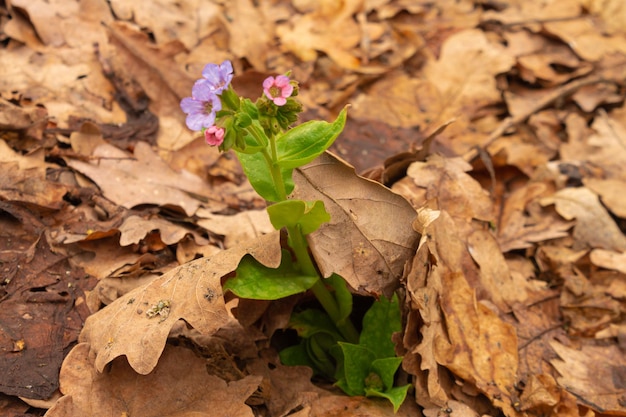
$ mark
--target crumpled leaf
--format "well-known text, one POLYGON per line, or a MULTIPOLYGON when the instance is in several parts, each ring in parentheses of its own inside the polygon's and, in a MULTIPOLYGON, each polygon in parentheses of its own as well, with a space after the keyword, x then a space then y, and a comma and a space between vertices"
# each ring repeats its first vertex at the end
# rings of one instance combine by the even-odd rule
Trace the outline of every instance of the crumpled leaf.
POLYGON ((121 150, 111 145, 103 145, 96 148, 93 156, 97 158, 95 164, 71 159, 67 161, 68 165, 92 179, 102 190, 105 196, 114 202, 127 208, 143 204, 168 205, 180 207, 185 211, 187 215, 192 215, 203 203, 196 195, 211 200, 219 201, 219 197, 215 195, 210 186, 198 177, 185 171, 175 172, 152 151, 148 144, 137 141, 134 152, 134 158, 121 150))
POLYGON ((205 360, 186 348, 169 346, 165 349, 157 367, 148 375, 139 375, 122 359, 115 360, 106 372, 100 373, 93 366, 94 355, 87 343, 81 343, 72 350, 65 360, 60 375, 61 390, 64 396, 45 414, 50 417, 90 416, 95 417, 124 416, 156 416, 189 417, 201 415, 222 416, 254 416, 253 412, 245 402, 258 387, 262 378, 258 376, 250 376, 228 384, 221 379, 208 373, 205 360))
POLYGON ((217 253, 210 258, 204 258, 185 264, 130 292, 88 318, 79 339, 82 342, 88 342, 96 353, 95 367, 101 373, 107 364, 118 356, 125 355, 130 365, 136 372, 146 375, 154 369, 164 348, 170 329, 179 319, 183 319, 191 326, 203 334, 211 334, 220 328, 227 320, 228 316, 222 295, 221 277, 235 270, 243 255, 250 254, 266 266, 276 268, 280 262, 279 233, 275 232, 243 245, 217 253))
POLYGON ((405 369, 417 376, 416 389, 416 398, 419 404, 425 407, 443 407, 452 396, 449 387, 452 382, 441 367, 446 368, 481 391, 497 406, 502 408, 508 416, 518 415, 511 405, 511 399, 517 379, 517 338, 514 328, 500 319, 496 313, 484 304, 477 301, 475 292, 467 282, 475 272, 475 267, 463 243, 456 234, 453 219, 446 211, 434 212, 428 209, 423 209, 415 225, 422 234, 420 245, 407 278, 407 288, 411 303, 419 312, 424 324, 419 330, 420 337, 412 342, 409 328, 405 337, 405 345, 411 352, 405 356, 405 369), (406 368, 411 364, 420 368, 406 368))
POLYGON ((416 215, 415 211, 406 200, 378 183, 363 178, 356 175, 353 168, 327 152, 310 164, 294 171, 294 181, 298 184, 293 197, 304 200, 322 200, 331 217, 331 222, 323 225, 315 232, 307 236, 313 254, 324 277, 329 277, 332 273, 336 273, 344 278, 354 289, 375 294, 390 294, 398 285, 405 263, 413 254, 418 235, 410 226, 416 215), (391 217, 394 221, 388 222, 391 217))
POLYGON ((576 219, 573 235, 579 248, 588 247, 619 251, 626 251, 626 238, 607 211, 601 204, 597 195, 584 186, 576 188, 566 188, 558 191, 552 196, 541 199, 543 205, 554 204, 558 213, 567 220, 576 219))
POLYGON ((584 400, 585 405, 592 408, 599 413, 623 415, 624 411, 623 401, 626 390, 626 360, 622 351, 616 345, 600 346, 584 346, 579 350, 568 347, 556 341, 552 341, 550 344, 561 358, 549 361, 557 370, 561 376, 557 380, 559 384, 578 397, 584 400))

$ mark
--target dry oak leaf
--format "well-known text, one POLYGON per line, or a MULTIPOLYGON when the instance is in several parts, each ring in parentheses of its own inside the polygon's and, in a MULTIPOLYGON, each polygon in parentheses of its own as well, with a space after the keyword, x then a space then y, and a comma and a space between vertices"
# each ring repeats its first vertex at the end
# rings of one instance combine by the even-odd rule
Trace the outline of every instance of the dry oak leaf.
POLYGON ((136 372, 146 375, 154 369, 164 348, 170 329, 179 319, 183 319, 191 326, 203 334, 212 334, 228 321, 228 316, 223 297, 221 285, 221 277, 235 270, 243 255, 250 254, 265 266, 276 268, 280 263, 279 233, 275 232, 261 237, 245 245, 219 252, 209 258, 203 258, 180 266, 117 299, 111 304, 88 318, 79 339, 82 342, 88 342, 96 353, 95 367, 101 373, 107 364, 118 356, 125 355, 130 365, 136 372))
POLYGON ((355 290, 373 294, 391 294, 398 286, 405 264, 415 252, 418 234, 410 227, 417 213, 404 198, 378 183, 359 176, 355 173, 354 168, 327 152, 311 163, 294 171, 294 180, 296 184, 295 198, 312 201, 322 200, 331 217, 330 221, 308 236, 311 249, 324 278, 334 273, 341 275, 355 290))
POLYGON ((122 416, 137 416, 146 417, 155 416, 190 417, 204 415, 220 417, 234 416, 253 417, 253 411, 244 403, 258 387, 262 378, 258 376, 249 376, 228 384, 218 377, 208 374, 205 360, 187 348, 167 346, 156 368, 148 375, 137 374, 122 358, 116 359, 104 373, 99 372, 93 367, 94 355, 87 343, 81 343, 73 348, 64 361, 60 375, 60 389, 64 395, 45 415, 49 417, 65 417, 84 416, 99 417, 122 416))
POLYGON ((266 210, 252 210, 244 211, 231 215, 226 215, 216 214, 204 209, 199 209, 196 214, 199 219, 196 223, 210 232, 224 236, 224 247, 229 248, 255 238, 261 235, 269 233, 275 230, 270 221, 266 210))
POLYGON ((513 408, 514 387, 517 382, 518 352, 517 336, 513 326, 502 321, 495 312, 481 302, 477 302, 475 292, 471 289, 462 273, 456 272, 448 272, 442 278, 442 293, 440 297, 440 305, 445 318, 447 337, 440 335, 435 342, 434 352, 438 363, 444 366, 464 380, 472 383, 509 417, 522 415, 513 408))
POLYGON ((590 259, 593 264, 600 267, 604 268, 618 271, 622 273, 622 274, 626 274, 626 253, 622 252, 618 252, 610 251, 602 249, 595 249, 590 252, 590 259))
POLYGON ((614 214, 621 218, 626 218, 626 178, 620 179, 605 179, 587 178, 589 179, 582 179, 585 186, 600 196, 603 204, 614 214))
POLYGON ((610 215, 600 202, 598 196, 584 186, 576 188, 566 188, 558 191, 552 196, 541 199, 541 204, 545 205, 554 204, 558 213, 567 220, 577 219, 572 236, 576 239, 574 247, 579 249, 588 248, 599 248, 621 252, 626 251, 626 238, 610 215))
POLYGON ((417 186, 426 189, 426 199, 437 199, 439 208, 445 210, 454 218, 459 218, 469 222, 473 219, 488 221, 493 220, 493 203, 487 191, 482 188, 480 184, 466 173, 472 169, 470 164, 460 158, 445 158, 438 155, 433 155, 425 162, 415 162, 408 167, 407 176, 411 178, 417 186))
POLYGON ((535 204, 547 189, 547 185, 540 183, 532 182, 523 187, 519 188, 506 196, 499 219, 497 238, 501 251, 505 253, 515 249, 523 249, 531 247, 533 243, 568 236, 568 230, 572 227, 572 222, 563 221, 553 210, 549 211, 535 204))
POLYGON ((315 12, 303 15, 296 15, 276 28, 276 33, 278 37, 283 51, 292 53, 305 62, 315 61, 317 57, 317 51, 323 52, 342 68, 354 70, 359 68, 360 62, 358 58, 354 56, 353 52, 361 39, 359 26, 353 16, 361 6, 361 0, 350 0, 342 2, 330 3, 337 7, 321 8, 315 12))
POLYGON ((557 378, 558 383, 577 397, 585 406, 590 407, 601 414, 626 415, 626 406, 624 402, 626 395, 626 357, 616 345, 600 346, 583 346, 579 351, 565 346, 556 341, 552 341, 551 345, 561 358, 550 361, 557 370, 561 376, 557 378))
MULTIPOLYGON (((111 145, 102 145, 97 147, 94 152, 95 164, 71 159, 66 160, 69 166, 87 176, 99 186, 105 197, 118 204, 129 209, 141 204, 168 205, 182 208, 187 215, 193 215, 199 207, 203 205, 203 200, 209 200, 218 201, 219 197, 214 192, 208 184, 198 177, 186 171, 177 172, 173 170, 144 142, 137 142, 133 156, 111 145)), ((216 208, 224 205, 218 204, 216 208)))
POLYGON ((125 219, 123 223, 118 227, 121 234, 119 242, 121 246, 127 246, 133 244, 137 244, 143 240, 151 231, 158 230, 161 241, 167 245, 172 245, 178 243, 187 235, 192 235, 197 244, 207 245, 209 241, 197 232, 158 217, 150 218, 146 218, 135 215, 131 215, 125 219))

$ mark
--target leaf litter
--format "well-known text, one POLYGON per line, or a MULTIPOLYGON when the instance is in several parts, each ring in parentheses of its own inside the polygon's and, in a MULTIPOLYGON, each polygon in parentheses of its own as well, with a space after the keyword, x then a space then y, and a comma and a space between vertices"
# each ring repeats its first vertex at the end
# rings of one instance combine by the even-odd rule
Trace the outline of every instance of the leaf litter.
POLYGON ((246 253, 268 266, 278 266, 278 234, 270 232, 262 208, 232 157, 217 155, 186 129, 178 103, 206 61, 232 60, 242 85, 254 95, 253 80, 290 71, 301 83, 300 97, 310 118, 330 119, 350 103, 348 126, 333 148, 341 159, 327 154, 295 174, 300 192, 307 198, 324 199, 335 219, 310 237, 311 248, 323 274, 342 273, 357 294, 368 296, 402 290, 405 314, 403 333, 394 339, 411 392, 398 415, 585 416, 626 415, 624 373, 626 290, 624 203, 626 144, 623 73, 626 69, 626 9, 620 1, 567 0, 497 3, 466 0, 418 4, 406 1, 336 2, 179 2, 152 0, 149 7, 126 1, 91 0, 72 3, 12 1, 0 7, 0 162, 4 174, 0 186, 0 304, 1 414, 47 415, 192 415, 196 413, 281 416, 390 415, 390 408, 375 400, 341 395, 338 389, 312 380, 308 371, 279 364, 271 336, 284 327, 300 296, 273 303, 239 300, 221 291, 223 281, 246 253), (358 177, 343 158, 372 179, 358 177))

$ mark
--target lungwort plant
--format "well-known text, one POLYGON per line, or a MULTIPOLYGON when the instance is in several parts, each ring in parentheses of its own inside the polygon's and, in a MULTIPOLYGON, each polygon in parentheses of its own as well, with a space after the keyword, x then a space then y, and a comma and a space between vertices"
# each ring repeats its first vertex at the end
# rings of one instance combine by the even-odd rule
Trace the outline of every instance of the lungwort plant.
POLYGON ((353 297, 344 279, 335 273, 328 279, 322 279, 308 248, 307 236, 331 219, 322 201, 306 201, 290 198, 295 186, 292 176, 295 169, 311 162, 329 148, 344 128, 347 112, 344 108, 334 122, 310 121, 293 127, 303 106, 297 101, 298 84, 287 75, 267 78, 262 84, 263 95, 254 102, 237 94, 232 87, 233 70, 230 61, 218 65, 209 63, 202 72, 203 78, 195 82, 191 96, 181 100, 181 108, 187 115, 186 123, 190 129, 202 132, 208 144, 219 147, 220 151, 234 150, 254 190, 268 202, 267 211, 272 224, 278 230, 286 230, 288 238, 280 266, 275 269, 265 267, 248 254, 242 259, 234 275, 223 287, 243 299, 274 300, 309 291, 314 294, 321 308, 310 308, 292 315, 289 326, 297 332, 301 342, 280 352, 281 361, 288 365, 309 365, 317 375, 336 380, 336 385, 349 395, 362 395, 388 398, 396 411, 405 398, 409 385, 394 387, 394 378, 403 358, 396 356, 391 334, 401 331, 401 314, 397 296, 388 301, 384 296, 374 302, 363 318, 360 333, 352 321, 353 297))

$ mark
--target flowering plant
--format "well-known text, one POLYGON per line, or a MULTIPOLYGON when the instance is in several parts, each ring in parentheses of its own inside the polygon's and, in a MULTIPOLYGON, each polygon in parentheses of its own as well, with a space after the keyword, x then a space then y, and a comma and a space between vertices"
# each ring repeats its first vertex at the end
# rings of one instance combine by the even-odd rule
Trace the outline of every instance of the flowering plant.
POLYGON ((333 122, 309 121, 293 127, 303 106, 296 99, 299 91, 298 83, 290 79, 289 74, 266 78, 262 85, 263 95, 255 102, 238 96, 231 85, 233 69, 229 60, 219 65, 209 63, 202 72, 203 78, 195 82, 191 96, 181 100, 181 109, 187 114, 186 123, 191 130, 202 131, 207 143, 223 151, 234 150, 254 190, 268 202, 267 211, 272 224, 277 230, 286 229, 288 248, 284 248, 280 266, 276 269, 265 267, 248 254, 242 258, 234 276, 223 287, 241 298, 273 300, 308 291, 314 294, 322 309, 311 308, 291 315, 290 325, 300 336, 300 343, 280 352, 282 362, 289 365, 308 365, 319 375, 336 380, 336 385, 349 395, 366 395, 388 398, 396 411, 405 398, 409 385, 394 388, 394 376, 403 359, 396 356, 391 336, 402 329, 398 297, 388 300, 383 297, 375 302, 364 316, 360 334, 352 321, 352 295, 345 281, 337 273, 323 280, 310 254, 306 237, 331 219, 322 201, 306 201, 289 198, 295 187, 292 177, 293 170, 312 161, 328 149, 344 128, 348 111, 344 108, 333 122))

